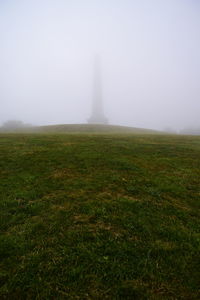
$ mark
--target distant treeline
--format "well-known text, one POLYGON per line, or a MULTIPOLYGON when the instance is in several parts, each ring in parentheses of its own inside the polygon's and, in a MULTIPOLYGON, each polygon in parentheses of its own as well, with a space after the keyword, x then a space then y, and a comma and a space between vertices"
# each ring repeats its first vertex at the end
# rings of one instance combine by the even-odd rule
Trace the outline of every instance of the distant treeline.
POLYGON ((30 124, 25 123, 19 120, 9 120, 4 123, 3 124, 1 128, 0 126, 0 131, 14 131, 18 130, 32 127, 32 125, 30 124))

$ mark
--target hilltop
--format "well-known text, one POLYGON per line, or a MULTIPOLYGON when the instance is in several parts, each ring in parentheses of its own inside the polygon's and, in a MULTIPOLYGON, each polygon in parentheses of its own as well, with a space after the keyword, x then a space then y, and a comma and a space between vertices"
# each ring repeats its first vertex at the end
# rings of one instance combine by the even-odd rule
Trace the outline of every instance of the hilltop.
POLYGON ((151 134, 162 133, 160 132, 155 130, 149 129, 132 127, 116 125, 112 125, 92 124, 57 124, 57 125, 35 126, 31 127, 15 128, 0 129, 1 132, 28 132, 33 133, 37 132, 42 133, 124 133, 143 134, 151 134))
POLYGON ((91 124, 62 124, 60 125, 56 125, 42 126, 38 127, 38 130, 44 132, 56 132, 61 133, 68 132, 72 132, 99 133, 150 133, 156 133, 156 131, 150 129, 138 128, 124 126, 114 125, 91 124))

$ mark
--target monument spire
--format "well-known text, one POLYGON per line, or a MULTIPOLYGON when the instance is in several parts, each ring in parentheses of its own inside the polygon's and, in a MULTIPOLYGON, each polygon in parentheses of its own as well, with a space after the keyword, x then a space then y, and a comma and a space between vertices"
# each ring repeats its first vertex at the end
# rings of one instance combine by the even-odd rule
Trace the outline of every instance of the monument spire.
POLYGON ((107 124, 108 122, 104 114, 103 107, 102 88, 101 66, 101 61, 100 56, 96 55, 94 65, 94 77, 93 96, 92 111, 91 116, 88 121, 88 123, 97 124, 107 124))

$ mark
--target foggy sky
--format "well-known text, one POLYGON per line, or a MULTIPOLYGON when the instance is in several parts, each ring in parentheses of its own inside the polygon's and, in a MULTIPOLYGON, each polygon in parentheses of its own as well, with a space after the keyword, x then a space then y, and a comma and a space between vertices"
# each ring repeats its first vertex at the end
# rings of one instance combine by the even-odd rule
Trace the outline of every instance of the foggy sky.
POLYGON ((200 0, 53 0, 0 0, 0 125, 7 120, 16 119, 37 125, 66 123, 85 123, 90 115, 92 105, 94 57, 97 53, 101 56, 104 110, 109 123, 139 127, 161 129, 168 127, 179 129, 189 126, 200 126, 200 0))

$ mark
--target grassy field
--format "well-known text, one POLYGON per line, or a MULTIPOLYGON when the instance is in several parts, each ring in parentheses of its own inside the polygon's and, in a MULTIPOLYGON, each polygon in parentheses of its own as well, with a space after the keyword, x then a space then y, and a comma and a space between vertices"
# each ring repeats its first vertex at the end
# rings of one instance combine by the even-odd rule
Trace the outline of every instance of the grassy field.
POLYGON ((199 273, 198 256, 200 238, 199 233, 200 165, 200 137, 158 135, 102 134, 0 134, 0 212, 1 216, 0 259, 0 299, 7 299, 199 299, 198 290, 199 273))

